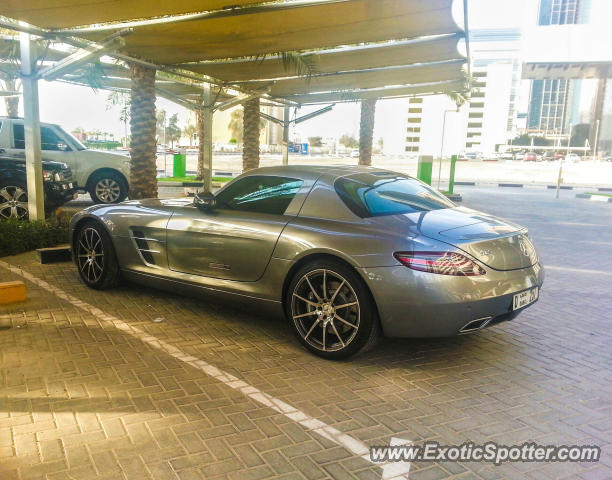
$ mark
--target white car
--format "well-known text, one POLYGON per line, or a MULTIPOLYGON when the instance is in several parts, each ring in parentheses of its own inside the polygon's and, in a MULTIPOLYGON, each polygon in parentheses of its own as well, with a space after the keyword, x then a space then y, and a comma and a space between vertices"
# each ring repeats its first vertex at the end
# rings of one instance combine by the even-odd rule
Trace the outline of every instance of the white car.
POLYGON ((350 158, 359 158, 360 154, 359 149, 353 149, 350 154, 350 158))
POLYGON ((568 162, 578 162, 581 160, 580 156, 574 153, 568 153, 570 154, 566 155, 565 160, 568 162))
MULTIPOLYGON (((80 141, 57 125, 45 123, 41 123, 41 142, 43 159, 63 162, 69 166, 80 191, 89 193, 94 202, 107 204, 121 202, 127 197, 129 190, 129 181, 130 159, 124 155, 117 153, 99 151, 87 149, 80 141)), ((25 143, 23 119, 11 117, 0 117, 0 148, 6 157, 25 158, 25 143)))

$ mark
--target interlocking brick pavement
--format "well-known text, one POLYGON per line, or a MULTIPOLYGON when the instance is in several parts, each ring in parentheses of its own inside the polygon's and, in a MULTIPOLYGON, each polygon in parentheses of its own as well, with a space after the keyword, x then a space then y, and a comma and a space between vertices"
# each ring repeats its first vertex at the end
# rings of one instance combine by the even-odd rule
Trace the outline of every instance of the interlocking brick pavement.
MULTIPOLYGON (((3 259, 102 311, 232 375, 368 445, 388 444, 392 436, 419 442, 435 439, 443 444, 494 441, 509 444, 531 441, 548 444, 596 444, 603 447, 603 457, 599 463, 518 463, 495 466, 477 463, 414 463, 410 471, 410 479, 465 478, 585 478, 612 478, 612 394, 610 369, 612 357, 612 282, 612 207, 578 200, 565 191, 557 201, 549 190, 463 189, 465 204, 528 225, 545 265, 550 266, 540 301, 514 320, 473 335, 446 339, 412 340, 385 340, 375 350, 346 362, 327 362, 305 353, 282 321, 198 299, 187 298, 131 285, 100 293, 84 288, 71 264, 39 265, 31 253, 3 259)), ((215 478, 380 479, 381 469, 186 363, 160 351, 28 281, 28 302, 0 308, 0 340, 0 479, 190 479, 215 478)), ((19 278, 0 267, 0 281, 19 278)))

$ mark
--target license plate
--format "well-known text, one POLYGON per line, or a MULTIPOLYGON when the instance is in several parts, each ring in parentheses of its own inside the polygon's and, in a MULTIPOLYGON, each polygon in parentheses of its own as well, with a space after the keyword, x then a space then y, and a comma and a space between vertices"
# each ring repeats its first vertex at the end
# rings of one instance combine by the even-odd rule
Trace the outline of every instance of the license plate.
POLYGON ((514 295, 513 300, 513 311, 524 307, 534 302, 538 299, 539 293, 539 289, 540 288, 536 287, 514 295))

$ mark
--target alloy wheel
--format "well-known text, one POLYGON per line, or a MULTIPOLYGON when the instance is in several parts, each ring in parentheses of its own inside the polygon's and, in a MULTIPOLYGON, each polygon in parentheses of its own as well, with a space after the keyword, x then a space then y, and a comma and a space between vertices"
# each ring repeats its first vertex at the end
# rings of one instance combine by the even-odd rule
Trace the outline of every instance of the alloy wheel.
POLYGON ((358 298, 353 288, 345 278, 332 270, 324 269, 317 269, 304 274, 297 283, 292 294, 291 311, 292 318, 299 334, 307 343, 318 350, 325 352, 331 352, 344 349, 354 340, 360 326, 360 308, 358 298))
POLYGON ((28 205, 27 192, 22 187, 8 185, 0 189, 0 217, 5 218, 12 218, 23 219, 27 218, 28 212, 28 205))
POLYGON ((95 187, 95 191, 96 195, 99 199, 105 203, 111 203, 115 202, 120 198, 121 194, 121 188, 118 182, 111 178, 103 178, 96 183, 95 187))
POLYGON ((90 283, 94 283, 98 281, 102 275, 104 267, 104 255, 102 238, 97 230, 91 227, 85 229, 79 239, 77 247, 78 249, 77 256, 79 269, 81 273, 90 283))

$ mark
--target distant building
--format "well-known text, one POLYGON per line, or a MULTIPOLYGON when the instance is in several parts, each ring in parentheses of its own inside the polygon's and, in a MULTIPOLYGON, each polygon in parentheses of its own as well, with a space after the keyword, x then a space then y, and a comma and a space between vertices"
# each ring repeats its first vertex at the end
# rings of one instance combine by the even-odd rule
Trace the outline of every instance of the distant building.
POLYGON ((482 29, 470 31, 471 65, 474 89, 470 101, 456 112, 456 106, 447 96, 439 95, 418 97, 410 99, 406 130, 405 153, 439 156, 442 148, 443 157, 464 151, 474 151, 489 153, 496 151, 498 145, 504 144, 515 135, 521 74, 520 45, 521 38, 519 29, 482 29), (445 124, 443 141, 441 126, 445 124))
POLYGON ((609 150, 612 142, 612 126, 609 121, 612 106, 605 92, 611 88, 612 66, 612 30, 609 23, 612 18, 612 0, 540 0, 536 2, 527 2, 525 16, 535 20, 523 29, 522 77, 531 81, 527 128, 532 132, 551 136, 568 135, 573 126, 583 123, 590 123, 589 144, 594 152, 596 144, 602 150, 609 150))
MULTIPOLYGON (((578 79, 558 79, 532 80, 527 125, 530 130, 539 130, 547 134, 556 134, 565 133, 569 130, 569 126, 578 122, 580 92, 582 80, 578 79)), ((578 24, 584 20, 584 0, 541 0, 538 17, 538 26, 578 24)))

